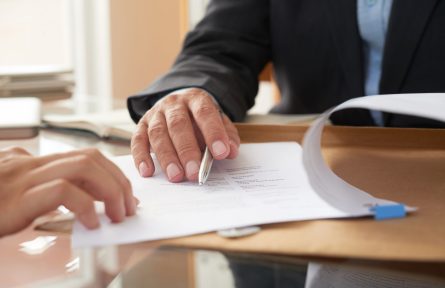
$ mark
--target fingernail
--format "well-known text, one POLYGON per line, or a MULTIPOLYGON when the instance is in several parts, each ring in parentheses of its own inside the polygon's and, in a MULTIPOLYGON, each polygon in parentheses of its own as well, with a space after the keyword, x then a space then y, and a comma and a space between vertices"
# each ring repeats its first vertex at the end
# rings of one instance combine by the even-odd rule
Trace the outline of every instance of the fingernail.
POLYGON ((181 171, 178 166, 174 163, 171 163, 167 166, 166 173, 167 171, 167 175, 170 180, 174 180, 181 172, 181 171))
POLYGON ((219 141, 215 141, 212 145, 212 151, 214 154, 214 156, 219 156, 225 154, 227 152, 227 148, 223 142, 218 140, 219 141))
POLYGON ((195 161, 189 161, 186 165, 186 173, 188 178, 190 178, 194 176, 198 173, 199 169, 199 166, 197 162, 195 161))
POLYGON ((142 177, 148 177, 149 175, 149 169, 147 165, 143 160, 139 165, 139 172, 142 177))

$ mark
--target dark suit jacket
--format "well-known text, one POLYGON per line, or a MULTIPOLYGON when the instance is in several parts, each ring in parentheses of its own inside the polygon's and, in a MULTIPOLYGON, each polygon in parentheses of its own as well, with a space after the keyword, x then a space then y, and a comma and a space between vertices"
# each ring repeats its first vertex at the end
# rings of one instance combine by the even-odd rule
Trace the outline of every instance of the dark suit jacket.
MULTIPOLYGON (((364 73, 362 47, 358 29, 356 10, 356 0, 215 0, 210 3, 205 19, 187 36, 183 49, 170 72, 158 80, 140 94, 129 98, 128 107, 135 122, 160 98, 175 89, 193 86, 203 88, 215 96, 226 113, 235 121, 241 121, 253 103, 258 87, 258 76, 267 62, 273 61, 275 75, 283 99, 272 111, 280 113, 319 113, 348 99, 364 95, 364 73)), ((435 0, 394 0, 389 23, 383 59, 380 94, 430 92, 445 92, 445 1, 435 0)), ((338 113, 331 118, 335 123, 353 125, 374 125, 367 110, 351 110, 338 113)), ((406 116, 385 114, 386 126, 444 126, 445 124, 406 116)))

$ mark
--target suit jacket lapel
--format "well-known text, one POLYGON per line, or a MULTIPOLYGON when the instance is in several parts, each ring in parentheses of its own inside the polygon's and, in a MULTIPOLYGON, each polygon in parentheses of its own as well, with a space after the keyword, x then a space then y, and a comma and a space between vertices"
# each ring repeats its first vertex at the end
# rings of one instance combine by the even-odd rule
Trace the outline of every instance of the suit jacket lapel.
POLYGON ((430 16, 438 0, 394 0, 386 38, 384 55, 382 66, 382 74, 380 84, 380 93, 384 94, 399 93, 408 70, 411 64, 414 54, 430 16))
POLYGON ((363 62, 362 47, 358 29, 356 6, 356 0, 327 0, 324 8, 331 25, 330 25, 335 44, 335 48, 338 52, 339 60, 343 68, 347 82, 350 87, 351 95, 340 95, 345 100, 352 97, 356 97, 364 95, 363 74, 363 62))

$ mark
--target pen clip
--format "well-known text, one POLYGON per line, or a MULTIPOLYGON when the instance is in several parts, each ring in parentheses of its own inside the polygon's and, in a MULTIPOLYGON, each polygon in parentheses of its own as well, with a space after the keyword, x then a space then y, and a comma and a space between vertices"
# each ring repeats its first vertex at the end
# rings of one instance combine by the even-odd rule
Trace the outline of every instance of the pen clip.
POLYGON ((257 233, 261 231, 261 228, 258 226, 249 226, 245 227, 241 227, 218 230, 217 233, 220 237, 227 238, 237 238, 249 236, 257 233))

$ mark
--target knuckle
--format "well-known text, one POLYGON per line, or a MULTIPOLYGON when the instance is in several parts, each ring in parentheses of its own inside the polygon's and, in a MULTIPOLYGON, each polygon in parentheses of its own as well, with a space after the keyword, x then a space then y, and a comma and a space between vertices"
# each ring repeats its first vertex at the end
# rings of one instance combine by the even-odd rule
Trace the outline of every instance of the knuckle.
POLYGON ((24 170, 31 170, 36 168, 40 166, 41 166, 41 164, 38 158, 29 158, 27 159, 23 159, 23 165, 20 166, 24 166, 24 170))
POLYGON ((171 148, 174 148, 170 146, 166 143, 160 142, 159 145, 155 151, 157 159, 161 165, 162 166, 173 161, 177 158, 176 152, 171 148))
POLYGON ((153 144, 152 150, 154 154, 155 154, 158 161, 161 162, 166 158, 170 159, 171 157, 172 151, 170 143, 167 143, 167 141, 161 140, 154 145, 153 144))
POLYGON ((145 152, 140 150, 133 150, 132 153, 135 165, 136 165, 138 169, 141 162, 147 159, 151 159, 149 152, 145 152))
POLYGON ((149 128, 148 127, 148 132, 149 138, 155 140, 160 138, 166 134, 166 130, 165 127, 161 121, 158 121, 156 120, 151 122, 149 128))
POLYGON ((205 91, 204 90, 200 90, 198 94, 197 92, 195 99, 195 103, 201 106, 206 105, 207 105, 216 109, 217 109, 217 105, 216 105, 212 96, 205 91))
POLYGON ((92 163, 93 165, 93 160, 90 158, 92 157, 87 154, 82 154, 77 157, 76 161, 79 165, 79 168, 83 169, 86 168, 91 167, 92 163))
POLYGON ((84 201, 84 203, 82 203, 76 212, 77 215, 80 215, 89 213, 90 211, 94 211, 95 207, 94 206, 94 202, 92 201, 84 201))
POLYGON ((132 150, 136 146, 140 144, 145 140, 146 136, 144 135, 145 131, 144 132, 140 131, 133 133, 131 140, 131 144, 132 150))
POLYGON ((6 182, 12 181, 19 178, 19 175, 23 175, 25 171, 24 165, 20 165, 24 163, 12 163, 15 161, 10 161, 13 159, 5 159, 5 161, 1 161, 0 164, 1 164, 0 171, 0 176, 3 180, 7 180, 6 182))
POLYGON ((19 160, 20 158, 17 154, 6 152, 6 154, 2 155, 0 162, 1 163, 3 164, 7 163, 16 162, 13 160, 19 160))
POLYGON ((203 105, 199 105, 199 106, 194 113, 196 118, 202 120, 206 120, 212 116, 213 114, 217 113, 217 109, 212 105, 205 104, 203 105))
POLYGON ((20 147, 13 147, 12 146, 11 151, 21 154, 24 153, 22 154, 27 154, 27 151, 24 149, 20 147))
POLYGON ((190 141, 186 141, 186 142, 179 144, 177 148, 177 152, 180 158, 184 158, 184 156, 196 156, 197 152, 195 148, 195 145, 190 141))
POLYGON ((206 91, 202 89, 196 88, 193 90, 195 94, 199 96, 203 96, 205 99, 209 99, 210 96, 207 91, 206 91))
POLYGON ((182 94, 186 94, 191 96, 195 98, 195 99, 200 98, 203 96, 206 98, 210 97, 209 96, 208 92, 206 90, 199 88, 194 87, 190 88, 186 88, 182 90, 179 91, 184 93, 182 94))
POLYGON ((170 129, 177 131, 182 131, 187 127, 187 123, 189 120, 186 114, 181 111, 174 110, 170 115, 169 114, 168 121, 170 129))
POLYGON ((93 158, 100 157, 102 155, 100 151, 96 148, 92 147, 90 148, 88 148, 84 150, 84 153, 90 157, 95 157, 93 158))
POLYGON ((29 155, 29 152, 23 148, 15 146, 14 147, 10 147, 5 149, 5 151, 7 151, 13 154, 16 154, 29 155))
POLYGON ((155 104, 155 106, 145 112, 145 113, 139 121, 138 124, 138 126, 142 126, 146 125, 145 122, 152 117, 153 113, 153 111, 155 111, 157 106, 155 104))
POLYGON ((115 189, 110 189, 107 191, 108 192, 103 194, 103 199, 105 202, 109 202, 118 201, 122 199, 122 194, 119 190, 115 189))
POLYGON ((52 193, 56 195, 56 196, 63 197, 64 194, 65 196, 66 191, 70 189, 71 183, 68 181, 64 179, 57 179, 53 181, 53 187, 54 191, 52 193))
POLYGON ((180 97, 181 96, 174 92, 173 93, 168 95, 161 100, 160 102, 161 106, 169 106, 175 104, 179 101, 180 97))
POLYGON ((9 153, 5 156, 1 157, 0 162, 0 172, 2 177, 7 177, 4 179, 12 179, 19 178, 27 171, 31 170, 39 166, 38 161, 34 158, 26 157, 12 153, 10 155, 9 153))

